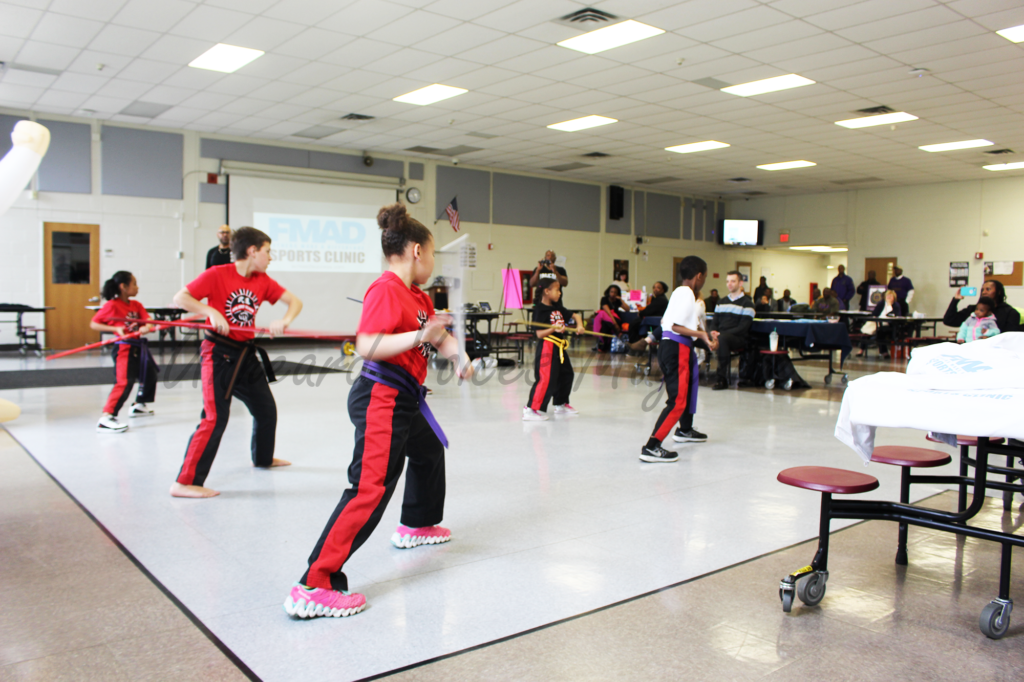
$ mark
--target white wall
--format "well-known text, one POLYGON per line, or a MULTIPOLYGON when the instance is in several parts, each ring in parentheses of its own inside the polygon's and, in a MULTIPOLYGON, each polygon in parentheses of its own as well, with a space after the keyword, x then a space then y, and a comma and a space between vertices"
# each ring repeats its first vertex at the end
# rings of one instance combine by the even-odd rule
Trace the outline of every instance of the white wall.
MULTIPOLYGON (((994 173, 991 180, 930 184, 906 187, 854 190, 827 194, 755 199, 728 204, 729 216, 766 219, 766 243, 777 243, 779 230, 789 229, 793 245, 848 243, 848 272, 858 284, 864 277, 864 258, 895 256, 916 289, 912 310, 941 317, 954 293, 947 278, 950 261, 970 261, 970 286, 982 286, 982 262, 974 259, 975 252, 984 252, 984 260, 1024 260, 1024 175, 1001 176, 994 173)), ((1008 300, 1015 306, 1024 306, 1024 287, 1007 287, 1008 300)))

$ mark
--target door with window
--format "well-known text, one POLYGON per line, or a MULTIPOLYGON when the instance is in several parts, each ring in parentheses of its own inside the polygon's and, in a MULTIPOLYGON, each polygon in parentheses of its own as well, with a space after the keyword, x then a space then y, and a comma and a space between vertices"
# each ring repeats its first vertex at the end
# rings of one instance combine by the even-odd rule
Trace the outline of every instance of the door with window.
POLYGON ((90 329, 89 324, 94 311, 87 310, 86 306, 100 304, 96 301, 102 286, 99 273, 99 225, 54 223, 46 222, 44 226, 44 289, 45 305, 56 308, 46 313, 46 347, 59 350, 74 348, 99 340, 99 333, 90 329))

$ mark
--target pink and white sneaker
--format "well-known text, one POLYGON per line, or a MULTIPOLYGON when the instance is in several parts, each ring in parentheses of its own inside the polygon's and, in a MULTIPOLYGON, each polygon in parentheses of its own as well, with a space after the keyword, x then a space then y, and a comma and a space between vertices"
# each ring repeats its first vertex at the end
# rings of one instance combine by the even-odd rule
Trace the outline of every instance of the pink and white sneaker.
POLYGON ((344 617, 353 615, 363 610, 366 606, 366 601, 364 595, 357 593, 351 593, 319 588, 307 588, 300 584, 295 584, 283 605, 285 611, 288 615, 300 618, 329 617, 344 617))
POLYGON ((421 528, 411 528, 400 524, 391 538, 391 543, 396 547, 402 549, 412 548, 423 544, 437 544, 448 542, 451 538, 451 533, 449 529, 438 526, 432 526, 421 528))
POLYGON ((529 407, 524 407, 522 421, 547 421, 549 418, 545 412, 536 411, 529 407))
POLYGON ((559 415, 577 415, 579 414, 578 410, 577 410, 567 403, 563 405, 554 405, 554 414, 559 415))

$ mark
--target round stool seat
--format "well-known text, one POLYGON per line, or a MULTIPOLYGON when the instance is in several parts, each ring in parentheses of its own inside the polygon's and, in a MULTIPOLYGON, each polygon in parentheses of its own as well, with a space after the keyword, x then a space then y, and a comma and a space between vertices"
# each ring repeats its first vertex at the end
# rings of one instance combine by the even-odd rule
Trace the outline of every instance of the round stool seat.
POLYGON ((901 446, 880 446, 875 448, 872 454, 871 461, 891 465, 911 467, 935 467, 944 465, 951 461, 951 456, 943 452, 924 448, 901 446))
POLYGON ((836 468, 813 466, 804 466, 787 469, 778 474, 777 480, 781 482, 795 487, 829 493, 842 494, 855 494, 869 491, 878 487, 879 483, 875 477, 865 474, 836 468))
MULTIPOLYGON (((958 435, 957 440, 957 445, 977 446, 978 437, 958 435)), ((1002 444, 1005 438, 998 437, 990 438, 990 444, 1002 444)), ((926 440, 930 442, 939 443, 944 443, 940 439, 932 438, 930 434, 926 434, 926 440)))
POLYGON ((770 350, 759 350, 760 354, 765 355, 788 355, 788 351, 782 350, 778 350, 774 351, 770 350))

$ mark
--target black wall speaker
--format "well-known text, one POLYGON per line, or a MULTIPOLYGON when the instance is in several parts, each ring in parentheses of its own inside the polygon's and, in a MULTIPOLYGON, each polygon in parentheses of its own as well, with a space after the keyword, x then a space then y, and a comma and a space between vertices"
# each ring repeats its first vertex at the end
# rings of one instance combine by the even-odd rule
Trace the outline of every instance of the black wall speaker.
POLYGON ((624 201, 625 191, 623 187, 612 185, 609 188, 609 200, 608 219, 613 220, 619 220, 623 218, 624 214, 624 201))

